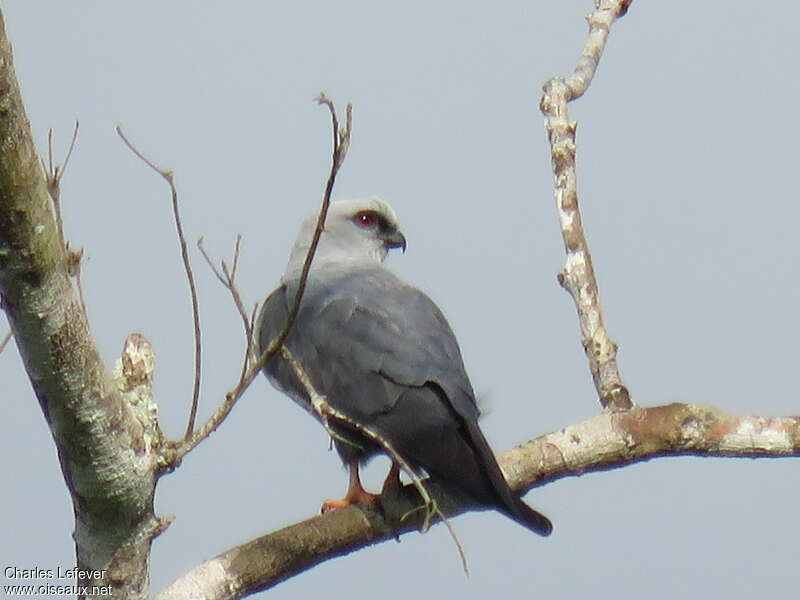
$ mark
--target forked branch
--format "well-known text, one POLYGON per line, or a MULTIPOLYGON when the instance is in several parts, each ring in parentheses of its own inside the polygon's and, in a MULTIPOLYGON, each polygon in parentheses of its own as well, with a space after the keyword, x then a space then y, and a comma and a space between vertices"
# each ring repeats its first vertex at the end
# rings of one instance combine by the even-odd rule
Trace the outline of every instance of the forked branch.
POLYGON ((259 358, 255 354, 253 333, 256 314, 258 309, 258 302, 254 305, 253 309, 249 314, 245 308, 236 281, 236 274, 240 252, 240 246, 242 237, 239 233, 236 238, 232 263, 232 267, 228 267, 227 263, 223 260, 220 261, 220 269, 216 266, 204 248, 202 236, 197 242, 197 246, 209 267, 220 282, 230 293, 242 321, 246 340, 246 346, 240 378, 242 382, 251 363, 259 358))
POLYGON ((552 165, 555 177, 555 194, 563 239, 567 256, 565 266, 558 276, 559 283, 571 294, 578 312, 583 346, 589 362, 591 373, 603 407, 618 410, 630 409, 633 404, 628 390, 620 376, 616 360, 617 347, 605 328, 600 302, 598 287, 587 242, 584 234, 578 202, 575 162, 575 135, 577 123, 568 119, 567 103, 583 95, 588 88, 595 73, 613 22, 627 11, 630 0, 599 0, 594 12, 587 17, 590 27, 589 34, 574 71, 569 77, 554 77, 545 83, 540 108, 545 117, 545 124, 551 149, 552 165))
POLYGON ((315 100, 328 107, 331 115, 333 135, 332 162, 313 239, 305 260, 298 288, 286 324, 281 332, 269 345, 259 358, 251 364, 234 388, 226 394, 225 399, 204 425, 180 443, 173 446, 166 461, 173 466, 177 465, 185 454, 189 452, 216 429, 223 422, 238 400, 256 377, 268 360, 280 350, 297 316, 310 269, 322 232, 337 174, 345 158, 349 146, 352 127, 352 107, 349 103, 346 108, 346 125, 341 129, 333 102, 322 92, 315 100))
POLYGON ((171 170, 163 169, 145 156, 127 139, 119 125, 115 129, 120 137, 133 153, 152 169, 164 178, 170 186, 172 202, 172 209, 181 251, 182 261, 189 285, 193 317, 194 335, 194 354, 195 358, 193 391, 189 418, 184 439, 188 439, 193 432, 195 423, 200 391, 202 363, 202 346, 198 296, 191 266, 189 259, 187 245, 180 216, 178 193, 174 181, 174 174, 171 170))

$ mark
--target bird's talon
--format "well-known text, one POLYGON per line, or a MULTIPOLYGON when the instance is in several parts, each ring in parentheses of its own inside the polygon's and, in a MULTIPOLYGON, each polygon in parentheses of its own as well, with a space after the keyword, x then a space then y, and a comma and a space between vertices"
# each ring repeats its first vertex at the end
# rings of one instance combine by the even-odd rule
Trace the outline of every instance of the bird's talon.
POLYGON ((373 509, 380 506, 380 495, 370 493, 363 489, 358 474, 358 463, 355 461, 349 464, 350 479, 348 489, 344 498, 340 499, 328 499, 323 502, 321 509, 322 514, 354 504, 373 509))
POLYGON ((349 506, 352 503, 344 499, 326 499, 322 504, 320 512, 324 514, 331 511, 349 506))
POLYGON ((323 502, 321 509, 321 515, 338 509, 345 508, 351 505, 356 505, 371 509, 374 509, 380 505, 380 495, 373 494, 363 491, 355 497, 347 497, 340 499, 328 499, 323 502))

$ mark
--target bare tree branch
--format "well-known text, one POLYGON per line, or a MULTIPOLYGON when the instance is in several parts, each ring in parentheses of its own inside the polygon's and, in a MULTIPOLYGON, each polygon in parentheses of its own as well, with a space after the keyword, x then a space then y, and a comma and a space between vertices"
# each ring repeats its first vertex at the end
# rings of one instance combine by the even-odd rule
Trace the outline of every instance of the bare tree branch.
POLYGON ((80 123, 76 120, 75 126, 63 165, 59 166, 54 162, 53 139, 53 129, 48 130, 48 159, 47 164, 42 160, 42 165, 46 172, 48 190, 54 207, 60 240, 62 241, 67 258, 67 266, 68 274, 76 279, 80 301, 84 314, 86 310, 81 281, 81 263, 84 252, 82 248, 76 251, 71 249, 64 235, 61 208, 61 183, 76 144, 80 123))
POLYGON ((10 329, 0 341, 0 353, 2 353, 10 340, 12 337, 12 332, 10 329))
POLYGON ((246 346, 239 381, 243 381, 247 374, 247 370, 252 362, 259 358, 255 353, 253 332, 256 313, 258 309, 258 303, 256 303, 250 317, 245 308, 235 280, 240 250, 241 235, 237 235, 232 264, 230 270, 224 260, 219 261, 221 270, 217 268, 203 246, 203 238, 198 239, 197 246, 208 265, 217 278, 230 293, 242 321, 246 340, 246 346))
POLYGON ((613 22, 627 11, 630 0, 600 0, 595 11, 587 17, 590 27, 589 35, 574 71, 569 77, 554 77, 545 83, 540 108, 546 119, 545 123, 551 148, 552 164, 555 177, 555 193, 563 238, 567 255, 565 267, 558 277, 559 282, 572 296, 578 312, 583 346, 589 362, 591 373, 603 407, 619 410, 628 409, 634 406, 628 390, 621 380, 616 361, 617 347, 608 334, 603 321, 598 288, 588 247, 583 230, 578 201, 575 162, 575 135, 577 123, 568 119, 567 103, 581 96, 588 89, 596 70, 613 22))
MULTIPOLYGON (((51 128, 48 133, 48 162, 46 168, 48 190, 54 205, 59 234, 64 240, 63 229, 63 225, 60 202, 60 196, 61 192, 60 185, 75 146, 79 129, 79 122, 76 120, 75 126, 66 157, 62 166, 57 165, 54 161, 53 142, 53 131, 51 128)), ((42 159, 43 168, 45 166, 42 159)))
POLYGON ((116 595, 133 599, 146 593, 150 541, 130 544, 154 520, 153 491, 159 467, 159 453, 152 450, 161 444, 161 434, 145 381, 140 385, 106 371, 91 335, 84 311, 69 278, 67 254, 48 190, 48 183, 37 157, 13 67, 11 47, 0 16, 0 226, 0 296, 21 357, 53 437, 66 484, 73 503, 76 524, 74 534, 78 567, 83 570, 108 570, 106 580, 96 585, 114 585, 116 595), (128 547, 124 557, 116 555, 122 546, 128 547), (108 567, 117 556, 114 568, 108 567))
POLYGON ((316 99, 319 103, 327 106, 331 114, 333 134, 332 164, 330 174, 327 181, 322 205, 313 237, 302 269, 298 287, 293 304, 288 316, 286 325, 280 335, 269 346, 275 346, 276 350, 282 346, 298 314, 311 265, 322 233, 336 176, 349 148, 352 125, 352 105, 348 104, 346 110, 346 125, 344 129, 339 128, 338 120, 333 103, 322 91, 316 99))
POLYGON ((229 291, 242 321, 247 343, 246 352, 240 381, 245 377, 250 361, 259 358, 253 356, 254 352, 253 345, 253 321, 245 308, 235 280, 240 251, 241 235, 236 236, 232 265, 230 269, 224 260, 220 261, 220 269, 217 268, 203 246, 203 238, 198 239, 197 246, 208 265, 221 284, 229 291))
MULTIPOLYGON (((61 215, 60 200, 60 187, 61 181, 66 170, 75 147, 79 130, 79 123, 76 119, 75 127, 73 133, 64 162, 62 166, 57 165, 54 161, 53 142, 53 131, 51 128, 48 133, 48 162, 46 166, 48 190, 53 201, 56 212, 56 216, 59 229, 59 233, 63 236, 63 223, 61 215)), ((44 168, 44 160, 42 164, 44 168)))
MULTIPOLYGON (((498 460, 513 490, 525 491, 564 477, 624 467, 636 462, 666 456, 716 456, 750 458, 800 456, 800 417, 773 417, 737 416, 706 406, 671 404, 619 412, 604 412, 585 421, 529 441, 499 455, 498 460)), ((156 596, 156 600, 171 600, 181 598, 201 598, 212 600, 240 598, 269 588, 322 562, 395 537, 419 527, 419 519, 399 522, 360 507, 352 506, 318 516, 266 535, 229 550, 191 570, 156 596)), ((427 481, 425 486, 445 515, 451 516, 476 508, 454 491, 427 481)), ((401 514, 420 503, 411 483, 396 497, 384 501, 383 510, 389 515, 401 514)))
POLYGON ((297 316, 310 269, 322 232, 337 174, 345 158, 349 146, 352 127, 352 107, 349 103, 346 108, 346 124, 344 128, 340 128, 334 105, 323 92, 316 99, 319 103, 327 106, 331 114, 333 134, 332 162, 314 235, 304 263, 298 288, 286 324, 281 332, 255 362, 249 368, 233 389, 227 393, 224 401, 200 429, 180 444, 174 445, 166 461, 175 467, 183 457, 214 431, 225 419, 241 396, 259 373, 268 360, 280 350, 297 316))
POLYGON ((163 169, 143 155, 125 136, 119 124, 116 129, 119 136, 134 154, 166 180, 170 187, 171 193, 173 214, 180 246, 182 261, 189 286, 192 307, 195 349, 194 380, 190 413, 184 439, 189 439, 194 429, 199 399, 201 381, 202 361, 202 347, 198 297, 194 278, 189 259, 187 245, 180 216, 178 194, 174 181, 174 173, 170 170, 163 169))

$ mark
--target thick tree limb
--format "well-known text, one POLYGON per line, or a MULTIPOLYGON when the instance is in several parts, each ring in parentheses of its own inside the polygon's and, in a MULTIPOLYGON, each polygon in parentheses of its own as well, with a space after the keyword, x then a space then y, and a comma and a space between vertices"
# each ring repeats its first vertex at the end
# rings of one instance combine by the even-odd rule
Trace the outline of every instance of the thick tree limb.
POLYGON ((572 296, 578 312, 583 346, 589 362, 593 380, 603 406, 619 410, 631 408, 633 404, 630 395, 619 374, 616 359, 617 347, 608 334, 603 321, 598 288, 588 247, 583 230, 578 201, 575 162, 575 135, 577 123, 569 120, 567 103, 581 96, 588 89, 596 70, 613 21, 627 11, 630 0, 602 0, 596 3, 596 11, 587 17, 590 27, 589 34, 574 71, 569 77, 555 77, 546 82, 540 103, 551 148, 552 164, 555 177, 555 194, 563 238, 567 255, 565 267, 559 275, 559 282, 572 296))
MULTIPOLYGON (((585 421, 532 440, 499 455, 499 461, 513 489, 525 491, 563 477, 623 467, 642 460, 675 455, 744 457, 750 458, 800 456, 800 417, 769 417, 737 416, 706 406, 672 404, 620 412, 604 412, 585 421)), ((319 563, 386 540, 419 527, 420 521, 388 523, 381 515, 352 506, 292 525, 229 550, 191 570, 156 596, 156 600, 193 599, 218 600, 240 598, 268 588, 319 563)), ((426 481, 426 487, 444 514, 450 516, 472 509, 466 499, 426 481)), ((388 515, 399 515, 420 501, 409 484, 397 498, 385 500, 384 509, 388 515)))
POLYGON ((73 500, 76 522, 74 534, 78 568, 93 570, 110 569, 97 585, 113 585, 117 596, 140 597, 146 592, 149 539, 131 545, 138 531, 154 520, 152 504, 158 453, 153 451, 162 441, 148 392, 149 380, 141 371, 141 357, 148 352, 138 340, 129 340, 130 379, 120 370, 117 378, 106 370, 95 347, 81 303, 69 279, 67 255, 48 191, 48 186, 37 157, 12 64, 12 51, 0 16, 0 160, 0 297, 28 375, 56 444, 64 478, 73 500), (127 547, 125 558, 118 557, 114 568, 108 569, 118 551, 127 547))

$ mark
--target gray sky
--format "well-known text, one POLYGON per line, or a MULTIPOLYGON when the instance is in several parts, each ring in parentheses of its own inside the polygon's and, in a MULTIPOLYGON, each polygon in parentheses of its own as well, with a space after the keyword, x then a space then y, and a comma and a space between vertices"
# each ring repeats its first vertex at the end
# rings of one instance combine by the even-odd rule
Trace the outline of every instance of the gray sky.
MULTIPOLYGON (((408 253, 389 258, 390 268, 428 292, 443 309, 458 336, 475 389, 491 410, 481 426, 497 451, 586 418, 600 410, 579 340, 573 304, 554 278, 564 259, 552 193, 552 177, 538 99, 545 78, 571 69, 584 38, 590 2, 233 2, 2 2, 29 118, 42 155, 50 126, 62 157, 76 117, 82 123, 79 141, 63 185, 64 225, 71 245, 84 248, 83 287, 96 340, 110 366, 129 332, 140 331, 157 352, 156 389, 162 424, 173 438, 184 429, 193 378, 191 315, 165 185, 124 147, 113 131, 118 122, 142 151, 177 173, 185 226, 192 241, 202 234, 212 255, 228 258, 236 232, 244 235, 239 285, 250 303, 270 292, 282 271, 301 217, 319 202, 329 163, 329 115, 311 100, 322 89, 341 105, 354 103, 354 140, 334 194, 339 199, 378 193, 394 205, 409 242, 408 253)), ((621 372, 640 405, 695 401, 746 414, 797 414, 798 277, 796 163, 800 97, 794 41, 799 7, 784 0, 761 12, 748 3, 637 1, 616 28, 589 94, 570 107, 578 127, 579 192, 610 334, 619 342, 621 372)), ((331 561, 270 591, 271 598, 407 598, 414 580, 426 597, 570 598, 600 592, 620 598, 769 597, 797 587, 796 462, 671 458, 551 484, 526 497, 554 521, 554 536, 544 540, 491 511, 454 519, 472 575, 464 578, 457 552, 442 526, 331 561)), ((178 517, 153 548, 152 589, 159 589, 197 563, 232 546, 316 513, 323 498, 341 495, 347 479, 320 426, 260 379, 221 428, 157 487, 157 512, 178 517)), ((0 432, 4 471, 0 563, 22 568, 72 566, 72 511, 49 433, 13 345, 0 358, 4 417, 0 432)), ((201 416, 206 417, 238 377, 243 336, 231 301, 192 250, 200 291, 206 356, 201 416)), ((366 479, 377 486, 385 466, 376 462, 366 479)))

